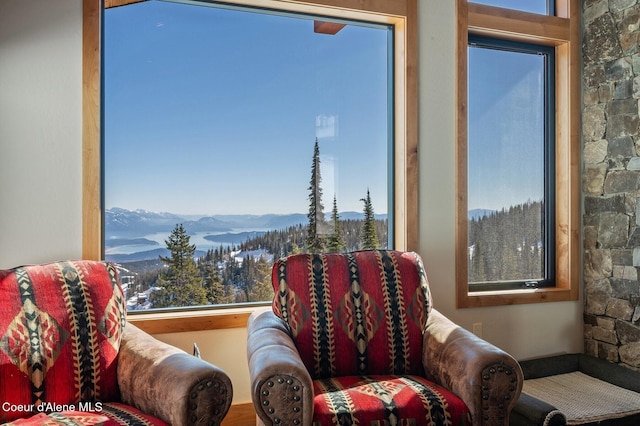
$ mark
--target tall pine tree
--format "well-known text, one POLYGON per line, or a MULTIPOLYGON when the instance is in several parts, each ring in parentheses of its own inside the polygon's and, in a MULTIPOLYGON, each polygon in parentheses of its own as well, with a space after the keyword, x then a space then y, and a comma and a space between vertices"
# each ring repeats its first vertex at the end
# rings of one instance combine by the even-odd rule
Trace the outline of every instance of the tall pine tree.
POLYGON ((202 278, 194 259, 196 246, 190 244, 190 238, 182 224, 177 224, 165 242, 171 257, 160 256, 160 259, 168 268, 160 274, 156 285, 161 288, 153 293, 151 298, 154 308, 167 307, 192 306, 206 304, 207 300, 206 290, 202 286, 202 278))
POLYGON ((328 252, 339 252, 344 251, 346 246, 342 232, 342 228, 338 211, 337 204, 337 200, 334 194, 332 214, 331 219, 333 227, 332 233, 330 234, 327 245, 328 252))
POLYGON ((307 250, 314 253, 321 252, 325 250, 325 243, 326 225, 324 217, 324 207, 322 203, 322 197, 320 161, 319 147, 317 137, 314 146, 313 160, 311 171, 311 177, 309 189, 309 194, 308 231, 306 242, 307 250))
POLYGON ((364 218, 363 229, 361 235, 361 249, 377 249, 380 245, 377 234, 376 228, 375 217, 370 195, 369 189, 367 189, 366 198, 360 200, 364 202, 364 218))

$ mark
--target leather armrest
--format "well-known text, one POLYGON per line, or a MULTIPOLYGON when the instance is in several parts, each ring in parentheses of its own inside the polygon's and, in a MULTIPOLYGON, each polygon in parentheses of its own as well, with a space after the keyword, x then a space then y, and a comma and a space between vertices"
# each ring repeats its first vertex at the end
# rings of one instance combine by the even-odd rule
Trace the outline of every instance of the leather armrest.
POLYGON ((232 401, 232 386, 229 377, 218 367, 154 338, 128 322, 125 327, 118 357, 117 377, 123 402, 136 407, 142 411, 160 418, 173 425, 219 425, 229 409, 232 401))
POLYGON ((434 308, 430 313, 424 335, 424 343, 423 364, 428 378, 450 390, 463 400, 471 412, 473 425, 508 425, 510 412, 519 397, 523 384, 523 375, 519 363, 510 355, 452 322, 434 308))
POLYGON ((313 417, 313 384, 310 376, 300 357, 293 341, 284 322, 270 310, 253 312, 248 321, 248 327, 247 354, 252 398, 257 415, 264 424, 297 425, 310 425, 313 417))

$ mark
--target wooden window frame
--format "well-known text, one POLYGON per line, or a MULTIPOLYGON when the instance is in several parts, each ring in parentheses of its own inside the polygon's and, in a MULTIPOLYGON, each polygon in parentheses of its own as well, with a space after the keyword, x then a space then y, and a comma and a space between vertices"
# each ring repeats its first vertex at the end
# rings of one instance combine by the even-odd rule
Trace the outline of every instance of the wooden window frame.
MULTIPOLYGON (((417 0, 378 1, 374 0, 224 0, 229 3, 342 18, 377 22, 394 26, 394 92, 395 96, 394 137, 394 226, 395 248, 403 250, 418 250, 418 112, 417 57, 417 0)), ((146 0, 83 0, 83 116, 82 123, 83 151, 82 250, 84 259, 100 259, 102 255, 103 228, 102 224, 101 119, 101 28, 103 8, 116 7, 146 0)), ((142 314, 129 316, 129 321, 134 322, 149 332, 156 333, 244 327, 251 309, 222 308, 217 310, 207 310, 158 314, 142 314)))
POLYGON ((580 107, 579 0, 556 0, 556 16, 548 16, 471 3, 466 0, 457 0, 457 75, 456 160, 457 174, 456 191, 456 307, 463 308, 577 300, 579 295, 580 223, 580 180, 579 176, 580 150, 579 115, 580 107), (556 218, 556 236, 555 240, 556 256, 555 286, 528 290, 514 290, 475 292, 469 292, 467 247, 468 243, 467 184, 467 143, 468 133, 467 84, 468 66, 467 51, 469 34, 474 34, 555 47, 556 61, 555 121, 556 125, 556 182, 555 186, 556 218))

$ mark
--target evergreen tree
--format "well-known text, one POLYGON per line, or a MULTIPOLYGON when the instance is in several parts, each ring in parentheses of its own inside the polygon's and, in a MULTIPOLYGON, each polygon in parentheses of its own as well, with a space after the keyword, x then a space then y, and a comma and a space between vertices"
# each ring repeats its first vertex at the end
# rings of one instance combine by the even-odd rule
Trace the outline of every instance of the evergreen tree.
POLYGON ((306 244, 308 252, 320 252, 324 251, 325 245, 325 230, 324 207, 322 203, 321 173, 320 168, 320 158, 318 141, 316 137, 314 146, 314 150, 309 191, 309 199, 310 203, 308 217, 308 232, 306 240, 306 244))
POLYGON ((202 285, 202 279, 194 259, 195 245, 190 245, 190 238, 187 234, 182 224, 177 224, 173 231, 165 241, 167 248, 170 252, 170 257, 159 256, 161 260, 168 268, 159 274, 157 285, 161 289, 152 293, 151 298, 154 308, 202 305, 207 303, 206 292, 202 285))
POLYGON ((332 214, 331 218, 333 227, 331 235, 329 237, 327 247, 329 252, 340 252, 345 250, 345 242, 342 233, 342 229, 339 215, 337 205, 337 200, 334 194, 332 214))
POLYGON ((204 286, 208 301, 213 304, 220 304, 233 303, 233 298, 229 296, 229 289, 224 284, 216 265, 216 261, 211 260, 207 261, 204 261, 202 266, 200 267, 204 280, 204 286))
POLYGON ((366 198, 360 200, 364 202, 364 218, 363 229, 361 235, 361 249, 374 249, 379 248, 380 245, 377 234, 375 217, 369 190, 368 188, 366 198))
MULTIPOLYGON (((224 285, 234 288, 234 293, 237 288, 239 294, 244 294, 245 280, 243 276, 242 266, 236 258, 229 253, 226 258, 225 263, 225 267, 223 273, 223 281, 224 285)), ((245 302, 244 297, 239 299, 238 294, 234 294, 234 298, 234 302, 245 302)))
POLYGON ((248 294, 248 301, 252 302, 269 301, 273 300, 274 294, 271 279, 271 265, 262 255, 256 260, 252 260, 254 263, 254 272, 250 282, 248 294))

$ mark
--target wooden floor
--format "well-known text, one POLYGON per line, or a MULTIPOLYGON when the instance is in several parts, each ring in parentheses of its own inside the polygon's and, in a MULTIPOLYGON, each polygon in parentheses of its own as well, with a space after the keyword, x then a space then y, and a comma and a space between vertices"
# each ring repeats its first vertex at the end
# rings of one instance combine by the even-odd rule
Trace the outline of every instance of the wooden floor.
POLYGON ((222 426, 256 426, 256 415, 252 403, 242 403, 240 404, 235 404, 231 406, 229 411, 222 423, 222 426))

